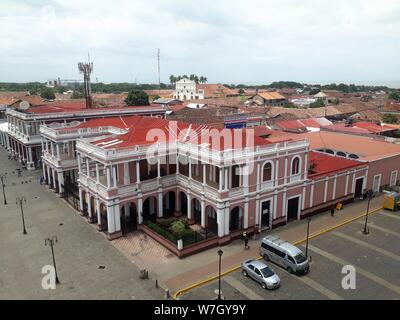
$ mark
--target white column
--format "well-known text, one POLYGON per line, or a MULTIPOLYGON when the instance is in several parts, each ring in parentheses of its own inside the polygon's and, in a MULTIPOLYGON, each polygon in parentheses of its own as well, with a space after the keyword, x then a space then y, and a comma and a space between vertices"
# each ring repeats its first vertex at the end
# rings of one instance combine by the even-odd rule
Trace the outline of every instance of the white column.
POLYGON ((57 159, 60 159, 60 150, 59 145, 60 144, 56 143, 56 147, 57 159))
MULTIPOLYGON (((256 178, 257 183, 256 190, 259 191, 260 189, 260 164, 261 163, 257 162, 257 180, 256 178)), ((258 216, 257 214, 256 216, 258 216)))
POLYGON ((349 178, 349 172, 347 172, 346 176, 345 191, 345 196, 347 196, 348 192, 349 178))
POLYGON ((328 177, 325 178, 324 189, 324 202, 328 201, 327 200, 328 183, 328 177))
POLYGON ((223 168, 219 168, 219 190, 217 191, 221 192, 223 189, 223 168))
POLYGON ((189 156, 188 163, 189 175, 189 179, 193 178, 192 177, 192 164, 191 159, 189 156))
POLYGON ((157 160, 157 178, 160 178, 161 176, 160 160, 160 159, 159 157, 157 160))
POLYGON ((137 160, 136 163, 136 180, 138 184, 140 181, 140 169, 139 160, 137 160))
POLYGON ((111 186, 111 170, 110 166, 108 166, 106 167, 107 181, 107 187, 110 188, 111 186))
POLYGON ((286 216, 286 222, 287 220, 287 214, 286 210, 287 204, 286 202, 287 194, 286 192, 287 190, 285 187, 284 190, 283 194, 282 213, 285 218, 286 216))
POLYGON ((30 147, 28 147, 28 162, 31 163, 33 162, 32 152, 32 148, 30 147))
POLYGON ((82 172, 81 161, 81 156, 78 152, 77 156, 78 166, 78 172, 82 172))
POLYGON ((89 218, 92 218, 93 217, 91 203, 90 198, 90 194, 88 193, 86 193, 86 197, 88 214, 89 218))
POLYGON ((57 186, 56 185, 56 178, 55 180, 56 176, 56 170, 54 169, 52 170, 53 176, 53 187, 55 190, 57 186))
POLYGON ((260 225, 260 220, 259 222, 260 214, 260 202, 258 194, 256 198, 256 202, 255 219, 255 223, 256 225, 260 225))
POLYGON ((51 188, 51 181, 50 183, 51 179, 50 170, 50 166, 47 166, 47 183, 51 188))
POLYGON ((129 185, 130 183, 129 168, 129 164, 130 163, 126 162, 124 164, 124 185, 129 185))
POLYGON ((112 166, 113 182, 113 187, 116 188, 117 186, 117 166, 115 165, 112 166))
POLYGON ((143 222, 143 201, 141 197, 139 198, 138 199, 138 206, 137 210, 138 218, 138 224, 142 224, 143 222))
POLYGON ((229 204, 227 204, 224 211, 224 233, 225 235, 229 235, 230 231, 230 215, 229 204))
POLYGON ((191 195, 189 192, 187 195, 187 215, 188 219, 192 219, 191 203, 191 195))
POLYGON ((229 181, 228 176, 228 168, 224 168, 224 189, 227 190, 228 190, 229 181))
POLYGON ((314 179, 311 184, 310 199, 310 207, 314 206, 313 205, 314 189, 314 179))
POLYGON ((207 168, 205 163, 203 163, 203 186, 207 185, 206 184, 206 178, 207 180, 206 173, 206 168, 207 168))
POLYGON ((98 183, 100 182, 99 169, 99 164, 100 163, 96 162, 96 182, 98 183))
POLYGON ((224 221, 225 219, 224 208, 217 208, 217 217, 218 233, 218 237, 223 237, 225 233, 225 225, 224 221))
POLYGON ((87 177, 90 177, 90 164, 88 156, 86 159, 86 173, 87 177))
POLYGON ((79 199, 80 209, 82 212, 84 208, 83 205, 83 193, 81 188, 79 188, 79 199))
POLYGON ((114 210, 114 206, 111 204, 107 204, 107 215, 108 229, 108 233, 111 234, 115 232, 116 231, 115 224, 114 210))
POLYGON ((305 155, 304 162, 305 160, 304 169, 304 179, 308 179, 308 153, 306 153, 305 155))
POLYGON ((115 231, 121 231, 120 211, 120 206, 118 202, 117 204, 114 205, 114 219, 115 231))
POLYGON ((163 217, 163 196, 162 192, 159 192, 158 195, 158 216, 159 218, 163 217))
POLYGON ((96 199, 96 204, 97 220, 97 224, 100 225, 101 225, 101 216, 100 207, 100 203, 99 199, 96 199))
POLYGON ((335 175, 333 187, 332 200, 334 200, 336 196, 336 192, 337 180, 337 175, 335 175))
POLYGON ((246 229, 248 228, 248 211, 249 205, 248 201, 249 201, 248 197, 245 198, 244 207, 244 211, 243 224, 243 228, 246 229))
POLYGON ((64 181, 64 177, 63 172, 59 172, 57 173, 58 175, 59 191, 60 194, 64 192, 64 187, 63 189, 64 181))
POLYGON ((289 174, 288 173, 288 158, 286 155, 285 160, 284 175, 284 184, 287 184, 288 180, 287 178, 289 174))
POLYGON ((206 217, 205 206, 205 202, 203 199, 201 202, 201 227, 205 228, 206 226, 206 217))

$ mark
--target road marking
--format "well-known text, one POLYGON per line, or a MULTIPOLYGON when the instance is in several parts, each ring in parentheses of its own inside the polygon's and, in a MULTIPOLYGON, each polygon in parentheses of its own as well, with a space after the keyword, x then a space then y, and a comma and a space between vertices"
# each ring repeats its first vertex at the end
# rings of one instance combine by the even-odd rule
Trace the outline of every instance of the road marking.
MULTIPOLYGON (((376 225, 375 221, 374 223, 369 222, 368 225, 369 228, 375 229, 395 236, 400 237, 400 233, 387 229, 377 225, 376 225)), ((357 223, 364 225, 366 223, 362 221, 357 221, 357 223)))
POLYGON ((397 294, 400 294, 400 287, 389 282, 384 279, 361 268, 353 264, 325 251, 318 248, 312 245, 309 245, 309 249, 320 255, 325 257, 329 259, 330 260, 342 265, 354 265, 356 268, 356 272, 373 281, 384 287, 393 291, 397 294))
POLYGON ((312 288, 313 289, 319 292, 327 297, 332 300, 344 300, 344 298, 340 296, 331 290, 323 286, 319 283, 306 276, 298 276, 288 273, 291 277, 296 279, 312 288))
POLYGON ((242 283, 236 279, 231 276, 226 276, 224 279, 225 283, 226 282, 233 287, 243 294, 245 296, 251 300, 266 300, 260 296, 246 286, 242 283))
POLYGON ((385 216, 400 220, 400 216, 397 216, 393 214, 385 212, 381 212, 380 214, 385 216))
POLYGON ((395 260, 400 261, 400 256, 393 253, 389 251, 368 243, 364 241, 348 235, 341 232, 335 231, 333 234, 343 239, 350 241, 359 245, 375 251, 391 258, 395 260))

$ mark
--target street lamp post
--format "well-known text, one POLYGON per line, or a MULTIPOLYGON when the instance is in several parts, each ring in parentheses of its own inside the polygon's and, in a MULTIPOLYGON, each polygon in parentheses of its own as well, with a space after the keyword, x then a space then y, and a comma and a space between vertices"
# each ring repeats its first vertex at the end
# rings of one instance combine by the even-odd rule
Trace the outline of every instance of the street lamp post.
POLYGON ((27 234, 25 224, 24 217, 23 204, 26 203, 26 200, 24 196, 22 197, 20 197, 16 198, 16 202, 17 206, 19 204, 20 206, 22 218, 23 228, 23 234, 27 234))
POLYGON ((306 245, 306 259, 308 256, 308 250, 309 234, 309 230, 311 219, 312 218, 308 218, 307 221, 307 230, 306 245))
POLYGON ((5 191, 5 185, 4 181, 6 178, 6 174, 1 174, 0 176, 1 182, 3 193, 4 205, 7 205, 7 203, 5 191))
POLYGON ((59 284, 58 274, 57 273, 55 257, 54 252, 54 248, 53 250, 54 243, 57 243, 58 241, 57 236, 53 236, 53 237, 45 239, 45 246, 50 245, 52 254, 53 264, 55 271, 56 280, 56 284, 59 284))
POLYGON ((363 231, 364 234, 369 234, 369 228, 367 227, 368 219, 369 209, 370 203, 371 197, 372 199, 373 192, 372 190, 368 190, 367 193, 367 198, 368 200, 367 205, 367 209, 365 223, 363 231))
POLYGON ((219 272, 218 289, 218 300, 221 300, 221 260, 223 253, 223 252, 220 248, 217 253, 219 257, 219 272))

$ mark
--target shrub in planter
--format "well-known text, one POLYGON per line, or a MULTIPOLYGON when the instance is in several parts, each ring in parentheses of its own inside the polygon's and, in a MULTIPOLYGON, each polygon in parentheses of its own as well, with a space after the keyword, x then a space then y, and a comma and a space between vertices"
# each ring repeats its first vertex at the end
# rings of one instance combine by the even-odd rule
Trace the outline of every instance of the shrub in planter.
POLYGON ((171 232, 179 239, 181 238, 185 231, 186 227, 184 223, 185 222, 179 221, 181 220, 177 220, 173 222, 170 227, 171 232))

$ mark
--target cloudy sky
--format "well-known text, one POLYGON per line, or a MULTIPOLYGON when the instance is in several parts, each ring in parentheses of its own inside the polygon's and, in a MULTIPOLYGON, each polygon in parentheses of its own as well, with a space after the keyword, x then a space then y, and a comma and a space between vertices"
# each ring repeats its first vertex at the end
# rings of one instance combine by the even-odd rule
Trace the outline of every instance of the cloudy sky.
POLYGON ((400 83, 400 1, 396 0, 278 0, 205 0, 201 1, 183 0, 17 0, 0 0, 0 81, 45 81, 51 78, 80 79, 76 63, 87 59, 88 50, 94 62, 94 77, 103 82, 157 82, 157 48, 161 49, 161 80, 166 83, 170 74, 195 74, 207 76, 210 82, 235 83, 267 83, 277 80, 290 80, 313 83, 339 82, 372 83, 400 83))

